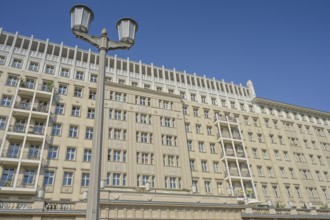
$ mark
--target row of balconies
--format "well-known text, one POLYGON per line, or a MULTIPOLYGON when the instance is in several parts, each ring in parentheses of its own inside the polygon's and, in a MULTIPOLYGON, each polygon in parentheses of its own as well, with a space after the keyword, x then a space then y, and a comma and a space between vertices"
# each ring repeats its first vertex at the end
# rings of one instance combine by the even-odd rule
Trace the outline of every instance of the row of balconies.
POLYGON ((240 170, 241 176, 239 174, 238 170, 234 168, 230 169, 229 168, 229 172, 227 171, 225 171, 225 177, 229 177, 229 175, 235 177, 251 177, 251 176, 248 170, 246 169, 242 169, 240 170))
POLYGON ((25 124, 15 123, 17 124, 11 125, 9 126, 8 131, 9 132, 21 133, 25 133, 37 135, 43 135, 45 131, 45 126, 41 125, 34 125, 28 126, 25 124))
POLYGON ((47 113, 49 109, 50 106, 48 104, 40 103, 34 103, 33 106, 31 102, 21 101, 22 102, 17 102, 14 104, 14 108, 23 110, 27 110, 30 111, 32 105, 32 111, 40 112, 44 112, 47 113))
MULTIPOLYGON (((40 158, 40 150, 41 149, 37 150, 31 148, 23 151, 22 155, 22 159, 33 160, 39 160, 40 158)), ((1 156, 1 157, 5 158, 9 158, 16 159, 20 158, 21 154, 21 149, 19 148, 14 148, 16 149, 10 148, 7 150, 2 151, 1 156)))

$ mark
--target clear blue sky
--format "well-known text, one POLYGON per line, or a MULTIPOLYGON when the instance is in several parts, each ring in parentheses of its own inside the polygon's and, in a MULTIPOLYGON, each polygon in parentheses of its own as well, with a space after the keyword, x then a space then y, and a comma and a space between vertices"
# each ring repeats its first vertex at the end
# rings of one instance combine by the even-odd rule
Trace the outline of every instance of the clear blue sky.
POLYGON ((101 0, 97 1, 39 0, 20 1, 16 0, 1 1, 0 26, 9 32, 18 32, 23 35, 33 35, 40 40, 48 38, 53 42, 62 42, 66 45, 73 46, 77 45, 81 48, 88 49, 89 45, 80 40, 75 39, 71 32, 69 10, 74 4, 81 3, 88 5, 95 12, 95 19, 91 26, 90 34, 99 34, 102 28, 106 27, 112 39, 117 39, 115 24, 121 17, 132 17, 140 24, 135 46, 129 51, 120 51, 116 52, 118 56, 157 65, 198 74, 243 84, 250 78, 253 82, 256 90, 257 96, 311 108, 330 112, 330 0, 250 0, 210 1, 166 0, 161 1, 143 0, 109 1, 101 0))

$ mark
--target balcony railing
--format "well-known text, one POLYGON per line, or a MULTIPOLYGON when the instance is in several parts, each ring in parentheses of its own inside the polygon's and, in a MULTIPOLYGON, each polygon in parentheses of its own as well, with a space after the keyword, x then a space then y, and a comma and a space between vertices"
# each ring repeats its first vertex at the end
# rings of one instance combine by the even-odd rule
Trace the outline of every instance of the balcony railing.
POLYGON ((30 152, 24 152, 22 156, 23 159, 35 160, 39 160, 40 158, 40 151, 36 152, 32 152, 28 151, 30 152))
POLYGON ((35 83, 29 82, 25 82, 21 81, 20 86, 21 88, 34 89, 35 87, 35 83))
POLYGON ((9 202, 1 201, 0 202, 0 210, 9 210, 26 209, 32 209, 33 207, 33 202, 15 202, 7 201, 9 202))
POLYGON ((28 131, 29 134, 43 135, 44 134, 45 126, 41 126, 37 125, 35 126, 31 126, 28 131))
POLYGON ((10 125, 8 129, 9 132, 24 133, 25 133, 26 129, 26 124, 16 124, 14 125, 10 125))
POLYGON ((31 103, 27 102, 16 102, 14 106, 14 107, 18 109, 29 110, 31 106, 31 103))
POLYGON ((44 112, 46 112, 47 114, 49 107, 49 105, 45 105, 35 104, 33 106, 33 111, 44 112))
POLYGON ((59 202, 45 201, 44 208, 45 211, 62 211, 71 210, 75 210, 75 205, 77 205, 73 202, 59 202))
POLYGON ((22 188, 34 188, 35 184, 34 178, 35 179, 34 177, 32 181, 28 179, 18 179, 17 181, 17 185, 15 186, 22 188))
POLYGON ((19 149, 7 150, 3 151, 2 153, 2 157, 7 158, 11 158, 15 159, 19 158, 20 154, 20 147, 19 149))
POLYGON ((0 180, 0 187, 12 187, 14 182, 14 176, 12 179, 6 180, 8 179, 2 180, 0 180))
POLYGON ((40 91, 47 92, 52 92, 53 86, 52 85, 42 84, 43 85, 38 85, 38 88, 36 88, 40 91))

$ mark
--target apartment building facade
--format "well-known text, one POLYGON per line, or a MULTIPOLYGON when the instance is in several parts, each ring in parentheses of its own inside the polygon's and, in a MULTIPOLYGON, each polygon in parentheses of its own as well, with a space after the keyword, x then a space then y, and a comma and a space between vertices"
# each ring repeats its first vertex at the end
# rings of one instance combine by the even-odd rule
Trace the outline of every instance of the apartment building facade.
MULTIPOLYGON (((106 64, 106 80, 104 126, 104 143, 102 147, 101 214, 102 219, 249 219, 258 218, 279 219, 283 218, 310 219, 330 219, 330 113, 301 107, 256 97, 252 82, 248 81, 246 85, 230 83, 224 81, 129 60, 108 56, 106 64)), ((86 51, 50 42, 5 32, 0 28, 0 96, 1 100, 0 123, 0 215, 2 219, 84 219, 89 181, 90 167, 97 86, 98 55, 91 51, 86 51)))

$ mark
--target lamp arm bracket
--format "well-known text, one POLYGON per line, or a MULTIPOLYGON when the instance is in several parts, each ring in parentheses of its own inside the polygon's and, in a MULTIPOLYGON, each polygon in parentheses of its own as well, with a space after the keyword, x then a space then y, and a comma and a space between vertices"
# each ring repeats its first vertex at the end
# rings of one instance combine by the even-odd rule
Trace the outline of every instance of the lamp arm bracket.
POLYGON ((108 41, 108 45, 107 49, 109 50, 124 49, 129 49, 135 44, 123 42, 117 42, 109 40, 108 41))
POLYGON ((96 37, 89 34, 74 30, 72 30, 76 37, 85 41, 89 43, 98 48, 101 46, 99 46, 100 44, 100 37, 96 37))

